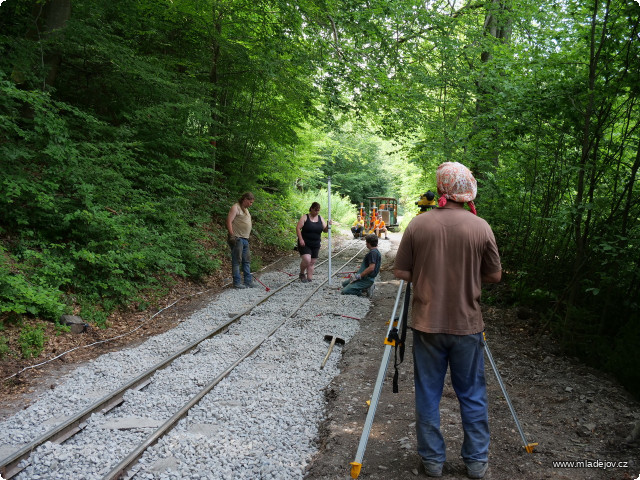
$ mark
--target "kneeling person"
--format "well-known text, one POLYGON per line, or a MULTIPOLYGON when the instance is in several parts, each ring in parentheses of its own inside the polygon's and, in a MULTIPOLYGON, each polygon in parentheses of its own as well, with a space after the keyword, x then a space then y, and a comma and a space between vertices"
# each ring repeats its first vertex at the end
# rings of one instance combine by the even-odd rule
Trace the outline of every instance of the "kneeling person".
POLYGON ((358 272, 342 283, 343 288, 341 293, 347 295, 359 295, 374 284, 375 278, 379 273, 381 262, 381 254, 377 248, 378 242, 378 237, 374 234, 370 234, 365 237, 366 242, 366 246, 369 250, 362 262, 358 272))

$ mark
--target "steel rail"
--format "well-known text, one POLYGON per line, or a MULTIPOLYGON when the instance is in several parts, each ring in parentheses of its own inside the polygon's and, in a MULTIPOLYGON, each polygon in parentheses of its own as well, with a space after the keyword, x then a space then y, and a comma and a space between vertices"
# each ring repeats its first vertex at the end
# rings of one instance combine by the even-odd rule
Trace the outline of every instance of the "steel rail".
POLYGON ((4 478, 9 479, 23 469, 17 466, 23 460, 29 457, 32 451, 48 441, 56 443, 61 443, 82 429, 81 424, 96 412, 107 412, 122 402, 122 398, 126 392, 142 386, 158 371, 166 367, 181 356, 191 351, 204 341, 223 332, 240 318, 268 299, 272 295, 290 284, 293 279, 249 307, 244 311, 237 314, 224 324, 201 337, 170 356, 162 360, 117 389, 109 393, 83 410, 34 440, 9 456, 0 461, 0 472, 4 478))
MULTIPOLYGON (((186 403, 169 419, 155 431, 148 436, 139 446, 119 463, 116 467, 103 477, 103 480, 111 480, 124 478, 135 465, 147 449, 153 445, 162 437, 172 430, 181 419, 206 395, 219 383, 225 378, 243 361, 259 349, 261 345, 271 337, 308 302, 324 284, 329 282, 330 276, 322 282, 304 298, 302 302, 286 317, 279 323, 265 336, 248 350, 217 377, 208 384, 197 394, 186 403)), ((348 260, 338 271, 353 260, 360 252, 362 249, 348 260)))
MULTIPOLYGON (((170 356, 162 360, 120 387, 104 396, 42 435, 6 457, 0 460, 0 475, 5 479, 9 479, 24 469, 19 466, 20 462, 28 458, 35 449, 47 442, 61 443, 82 430, 84 422, 92 415, 97 412, 105 413, 122 403, 122 399, 127 391, 141 388, 149 383, 151 377, 158 371, 166 367, 181 356, 186 354, 196 348, 200 343, 226 331, 228 327, 250 312, 259 305, 263 303, 276 293, 293 283, 298 278, 293 278, 279 287, 273 290, 258 301, 252 304, 245 310, 237 314, 221 326, 208 332, 204 335, 170 356)), ((349 248, 348 246, 333 255, 338 256, 349 248)), ((316 265, 322 265, 329 260, 326 259, 316 265)), ((362 251, 363 246, 358 253, 362 251)))

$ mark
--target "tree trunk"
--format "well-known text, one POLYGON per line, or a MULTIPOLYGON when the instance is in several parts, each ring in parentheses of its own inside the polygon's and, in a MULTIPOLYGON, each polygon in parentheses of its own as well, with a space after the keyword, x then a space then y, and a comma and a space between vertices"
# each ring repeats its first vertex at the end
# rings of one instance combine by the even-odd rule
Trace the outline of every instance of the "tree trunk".
POLYGON ((576 297, 582 275, 582 271, 585 264, 588 239, 583 235, 583 230, 585 191, 587 168, 589 161, 593 154, 593 144, 592 119, 595 108, 595 87, 598 62, 606 30, 609 8, 605 8, 605 16, 602 27, 602 36, 600 46, 596 46, 596 30, 598 19, 599 1, 595 0, 591 19, 589 69, 587 84, 587 98, 584 110, 580 159, 578 166, 578 173, 574 203, 573 224, 574 236, 576 250, 571 281, 568 287, 568 293, 567 302, 568 306, 573 305, 576 297))
POLYGON ((631 209, 636 197, 634 194, 634 186, 638 172, 640 168, 640 142, 636 152, 635 160, 629 175, 629 180, 626 189, 626 201, 623 213, 623 219, 621 232, 621 236, 624 237, 628 234, 628 227, 631 209))
MULTIPOLYGON (((509 0, 490 0, 487 3, 487 12, 485 16, 484 29, 484 36, 489 36, 506 44, 510 41, 512 30, 511 8, 509 4, 509 0)), ((491 100, 495 93, 495 88, 489 85, 492 82, 487 82, 482 75, 477 81, 476 85, 477 89, 476 112, 477 119, 473 131, 472 135, 476 134, 483 129, 477 124, 484 121, 479 119, 492 110, 493 106, 491 100)), ((487 154, 485 159, 492 165, 497 168, 498 165, 499 153, 496 148, 491 148, 487 154)), ((492 60, 491 46, 481 52, 481 60, 482 64, 486 64, 492 60)), ((497 135, 494 130, 488 141, 492 146, 497 135)), ((481 71, 486 72, 485 67, 481 71)))
MULTIPOLYGON (((45 36, 49 36, 55 34, 64 28, 71 15, 71 0, 50 0, 47 4, 47 10, 45 36)), ((45 85, 53 85, 57 76, 59 67, 61 63, 62 57, 60 53, 52 51, 45 56, 44 61, 46 72, 45 85)))
MULTIPOLYGON (((44 48, 41 43, 47 38, 58 33, 64 28, 71 15, 71 0, 49 0, 45 2, 34 2, 32 10, 33 21, 32 23, 33 27, 25 34, 27 39, 40 43, 41 61, 41 66, 44 72, 42 88, 44 91, 48 85, 53 85, 57 76, 62 57, 58 52, 44 52, 44 48)), ((19 67, 15 67, 11 75, 13 82, 19 85, 23 84, 26 80, 26 75, 19 67)))
POLYGON ((212 157, 212 168, 213 170, 212 183, 215 182, 215 177, 217 154, 220 143, 220 134, 219 127, 221 124, 221 114, 220 116, 221 103, 220 99, 221 95, 219 81, 219 71, 221 56, 221 51, 220 40, 222 29, 222 14, 216 10, 215 5, 212 14, 214 30, 212 42, 212 62, 209 76, 209 80, 212 86, 211 104, 212 112, 212 120, 209 132, 213 140, 211 140, 213 146, 212 157))

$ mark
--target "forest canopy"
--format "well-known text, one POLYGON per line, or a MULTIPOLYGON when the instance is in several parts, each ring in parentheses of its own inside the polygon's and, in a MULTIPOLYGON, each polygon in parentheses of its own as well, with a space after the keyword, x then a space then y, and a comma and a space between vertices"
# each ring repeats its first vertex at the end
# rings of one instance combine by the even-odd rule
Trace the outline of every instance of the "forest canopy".
POLYGON ((290 240, 300 192, 320 187, 330 175, 338 192, 355 203, 375 194, 399 196, 408 216, 417 195, 435 187, 433 171, 442 161, 460 161, 472 169, 479 180, 478 213, 493 225, 505 267, 505 301, 538 310, 539 332, 550 329, 567 350, 618 376, 636 394, 640 384, 640 197, 638 188, 640 161, 640 6, 636 0, 342 1, 149 0, 100 2, 93 0, 6 0, 0 3, 0 309, 3 323, 28 315, 55 320, 73 307, 96 322, 146 289, 161 287, 173 275, 197 280, 217 269, 226 250, 219 226, 230 204, 245 190, 256 192, 255 227, 261 241, 285 246, 290 240))

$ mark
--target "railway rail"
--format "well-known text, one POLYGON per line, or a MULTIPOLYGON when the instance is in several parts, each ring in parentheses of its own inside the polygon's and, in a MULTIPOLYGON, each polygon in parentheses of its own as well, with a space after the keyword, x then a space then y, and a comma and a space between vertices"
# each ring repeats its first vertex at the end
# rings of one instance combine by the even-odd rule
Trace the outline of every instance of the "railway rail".
MULTIPOLYGON (((165 478, 172 471, 194 478, 282 478, 283 468, 291 478, 302 477, 305 460, 313 449, 314 428, 321 414, 321 390, 337 372, 335 367, 319 369, 324 351, 323 335, 341 329, 340 336, 351 337, 358 329, 353 310, 366 314, 368 300, 340 295, 336 287, 327 286, 326 260, 317 265, 315 282, 306 284, 297 283, 297 275, 283 280, 282 270, 262 275, 260 280, 276 288, 226 291, 227 317, 204 334, 134 375, 75 414, 41 421, 55 425, 0 460, 0 472, 4 478, 112 478, 165 478), (300 427, 304 433, 307 452, 287 456, 269 441, 294 435, 300 427), (187 444, 186 437, 193 437, 192 458, 181 449, 179 456, 172 450, 176 444, 187 444), (254 441, 248 432, 265 429, 273 433, 254 441), (226 433, 231 412, 235 415, 236 428, 233 436, 226 433), (248 451, 255 465, 238 453, 238 448, 248 451), (271 412, 261 397, 280 408, 271 412), (264 426, 270 422, 278 425, 272 430, 264 426), (40 477, 43 467, 52 475, 40 477), (310 418, 305 418, 308 410, 314 410, 310 418), (228 457, 239 457, 239 463, 228 457)), ((331 257, 342 265, 334 270, 336 276, 352 262, 361 262, 363 242, 355 240, 331 257)))

